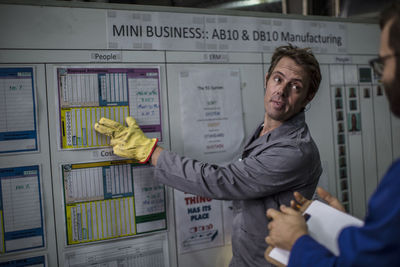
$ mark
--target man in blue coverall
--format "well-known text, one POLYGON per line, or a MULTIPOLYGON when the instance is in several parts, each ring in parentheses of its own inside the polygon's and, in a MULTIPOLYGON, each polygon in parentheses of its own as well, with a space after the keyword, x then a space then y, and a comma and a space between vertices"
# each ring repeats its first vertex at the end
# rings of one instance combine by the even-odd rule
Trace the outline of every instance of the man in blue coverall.
MULTIPOLYGON (((288 266, 321 266, 325 267, 334 266, 344 267, 349 266, 400 266, 400 158, 389 168, 369 201, 364 227, 348 227, 342 230, 338 239, 340 254, 336 256, 308 235, 307 226, 300 212, 293 209, 296 204, 293 200, 290 207, 282 206, 279 211, 271 209, 267 210, 267 216, 273 219, 268 225, 269 233, 265 240, 271 246, 283 248, 291 251, 288 266)), ((400 3, 394 3, 381 12, 380 26, 382 30, 381 35, 379 57, 369 62, 376 73, 381 76, 392 114, 400 118, 400 3)), ((321 188, 317 189, 318 194, 332 206, 340 210, 345 211, 339 201, 321 188)), ((309 201, 299 194, 295 192, 295 199, 302 204, 309 201)))
POLYGON ((185 192, 215 199, 234 200, 234 218, 232 224, 232 247, 233 257, 229 266, 266 266, 264 251, 267 246, 263 237, 268 234, 267 227, 268 222, 264 211, 269 208, 277 208, 282 204, 289 204, 294 191, 299 191, 307 197, 312 196, 322 170, 318 150, 306 125, 304 108, 312 99, 318 89, 321 78, 319 64, 309 49, 297 48, 289 45, 276 48, 271 60, 271 66, 266 76, 266 90, 264 100, 265 111, 264 120, 246 142, 240 160, 222 166, 211 164, 180 156, 173 152, 165 150, 156 145, 157 140, 147 138, 140 129, 134 119, 129 116, 126 120, 128 127, 104 118, 94 125, 97 132, 110 136, 114 153, 120 156, 136 159, 140 162, 150 161, 155 167, 154 178, 160 182, 185 192), (260 230, 266 235, 260 237, 260 230))

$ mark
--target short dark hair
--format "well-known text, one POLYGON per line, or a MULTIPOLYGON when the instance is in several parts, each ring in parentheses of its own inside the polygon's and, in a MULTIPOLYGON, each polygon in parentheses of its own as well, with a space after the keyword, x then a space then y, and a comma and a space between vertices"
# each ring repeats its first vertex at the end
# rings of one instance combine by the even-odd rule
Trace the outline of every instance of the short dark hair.
POLYGON ((400 49, 400 37, 399 32, 400 34, 400 2, 396 1, 390 4, 383 9, 380 15, 380 28, 383 29, 386 24, 393 19, 393 23, 391 26, 389 34, 389 47, 398 53, 400 49))
POLYGON ((310 78, 310 82, 307 94, 307 96, 313 93, 316 93, 319 87, 321 80, 321 74, 319 64, 312 52, 310 48, 299 48, 290 44, 289 45, 277 47, 271 59, 271 64, 268 71, 268 80, 271 74, 274 70, 279 61, 284 57, 288 57, 295 61, 299 65, 306 71, 310 78))

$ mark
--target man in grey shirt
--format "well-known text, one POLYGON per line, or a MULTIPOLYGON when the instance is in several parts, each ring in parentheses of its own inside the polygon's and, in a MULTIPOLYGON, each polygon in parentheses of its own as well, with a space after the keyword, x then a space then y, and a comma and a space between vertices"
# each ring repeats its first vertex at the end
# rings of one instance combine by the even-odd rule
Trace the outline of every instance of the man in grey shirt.
POLYGON ((149 160, 155 167, 155 178, 160 182, 185 192, 216 199, 233 200, 234 212, 232 240, 233 257, 229 266, 270 266, 263 257, 266 246, 263 236, 268 235, 266 210, 270 208, 278 209, 281 204, 289 205, 294 191, 298 191, 307 198, 311 198, 322 172, 319 153, 305 122, 304 108, 313 98, 319 87, 321 76, 318 62, 310 51, 289 45, 278 47, 272 57, 270 67, 266 77, 266 91, 264 99, 265 112, 264 121, 245 144, 240 160, 223 166, 211 164, 180 156, 173 152, 167 151, 157 145, 157 140, 147 138, 140 129, 134 119, 129 116, 126 120, 128 128, 116 122, 103 118, 94 126, 96 130, 111 137, 111 143, 115 154, 125 157, 134 158, 143 163, 149 160))

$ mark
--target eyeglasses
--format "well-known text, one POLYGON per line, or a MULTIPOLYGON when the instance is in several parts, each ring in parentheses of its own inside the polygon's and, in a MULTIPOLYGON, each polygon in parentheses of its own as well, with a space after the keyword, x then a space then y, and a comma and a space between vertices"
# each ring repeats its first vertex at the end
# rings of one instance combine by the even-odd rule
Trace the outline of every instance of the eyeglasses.
POLYGON ((370 66, 372 67, 374 71, 377 76, 381 76, 383 72, 384 66, 385 61, 390 58, 399 56, 396 54, 391 54, 393 55, 388 55, 381 57, 380 56, 369 61, 370 66))

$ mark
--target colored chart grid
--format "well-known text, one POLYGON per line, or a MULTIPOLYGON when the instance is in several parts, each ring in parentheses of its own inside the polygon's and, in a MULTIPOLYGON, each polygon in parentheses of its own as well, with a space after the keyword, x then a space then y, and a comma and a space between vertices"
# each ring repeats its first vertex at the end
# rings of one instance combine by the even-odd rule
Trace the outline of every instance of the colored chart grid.
POLYGON ((96 133, 93 126, 102 116, 119 122, 123 124, 127 116, 134 116, 144 132, 161 138, 161 112, 159 78, 159 68, 106 68, 58 67, 57 73, 60 119, 60 129, 61 149, 79 149, 109 146, 109 138, 96 133))
POLYGON ((153 180, 153 167, 136 164, 131 160, 92 163, 68 164, 62 166, 62 173, 64 189, 65 211, 67 235, 67 245, 103 240, 135 235, 140 233, 157 231, 166 229, 165 187, 153 180))

